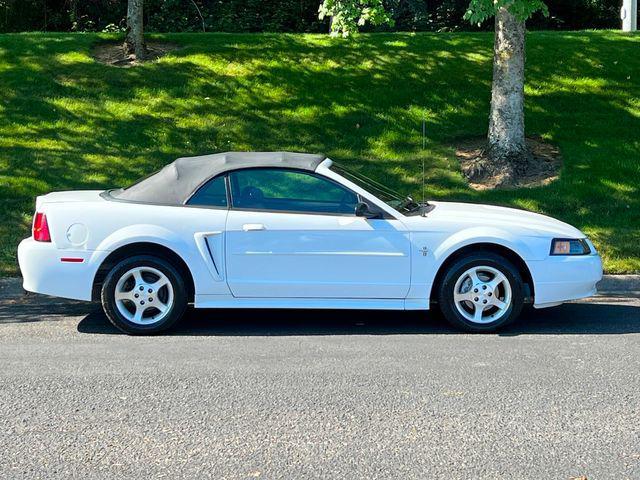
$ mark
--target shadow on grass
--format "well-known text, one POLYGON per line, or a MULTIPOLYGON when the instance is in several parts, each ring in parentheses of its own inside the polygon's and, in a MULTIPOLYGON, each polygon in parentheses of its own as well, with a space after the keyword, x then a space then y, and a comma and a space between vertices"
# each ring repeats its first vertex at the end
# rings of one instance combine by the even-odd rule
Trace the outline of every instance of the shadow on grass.
POLYGON ((319 152, 359 169, 397 190, 420 198, 421 160, 426 161, 427 197, 509 205, 549 213, 592 234, 607 260, 619 258, 624 266, 633 258, 640 270, 640 169, 638 162, 640 119, 633 99, 640 96, 636 73, 640 68, 640 57, 631 55, 638 46, 638 39, 610 33, 533 33, 528 36, 527 97, 527 123, 529 135, 540 135, 559 145, 566 163, 560 180, 547 187, 519 191, 475 192, 467 188, 450 145, 458 137, 483 135, 486 131, 491 72, 491 35, 485 33, 424 35, 398 34, 363 35, 349 42, 318 35, 166 35, 156 37, 185 47, 158 61, 125 70, 102 65, 90 59, 91 44, 114 36, 94 35, 0 35, 0 64, 3 80, 0 127, 0 271, 15 272, 15 248, 20 238, 27 235, 34 197, 52 190, 108 188, 127 184, 178 157, 231 150, 285 150, 319 152), (424 116, 427 123, 427 149, 421 151, 420 124, 424 116))

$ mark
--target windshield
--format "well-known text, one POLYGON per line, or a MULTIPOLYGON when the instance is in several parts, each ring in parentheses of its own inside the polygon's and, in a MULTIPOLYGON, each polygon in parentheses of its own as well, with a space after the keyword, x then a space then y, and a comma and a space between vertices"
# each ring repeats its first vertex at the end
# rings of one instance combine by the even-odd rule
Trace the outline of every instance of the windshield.
POLYGON ((377 197, 377 198, 404 215, 421 214, 421 205, 409 196, 405 196, 364 175, 348 169, 341 165, 333 163, 331 169, 348 180, 354 183, 377 197))

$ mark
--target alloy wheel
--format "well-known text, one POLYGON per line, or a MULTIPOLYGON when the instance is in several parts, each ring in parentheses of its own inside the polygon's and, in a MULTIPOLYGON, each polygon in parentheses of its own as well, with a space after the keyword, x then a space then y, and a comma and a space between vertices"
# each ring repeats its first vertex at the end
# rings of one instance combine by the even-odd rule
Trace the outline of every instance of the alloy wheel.
POLYGON ((497 321, 507 313, 512 303, 512 288, 506 276, 496 268, 485 266, 475 266, 465 271, 457 280, 454 287, 454 301, 456 309, 466 320, 478 324, 487 324, 497 321))
POLYGON ((166 275, 156 268, 141 266, 130 269, 120 277, 116 285, 114 294, 116 306, 121 315, 130 322, 139 325, 151 325, 164 319, 170 312, 174 302, 174 291, 170 281, 166 275))

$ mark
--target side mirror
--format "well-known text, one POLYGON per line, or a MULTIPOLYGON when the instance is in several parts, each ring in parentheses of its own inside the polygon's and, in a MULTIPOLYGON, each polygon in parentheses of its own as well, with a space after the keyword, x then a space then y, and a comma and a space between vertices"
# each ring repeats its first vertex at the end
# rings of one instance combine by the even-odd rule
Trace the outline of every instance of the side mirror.
POLYGON ((359 202, 355 208, 355 215, 358 217, 363 217, 369 219, 383 218, 381 212, 376 212, 372 211, 367 203, 363 202, 359 202))

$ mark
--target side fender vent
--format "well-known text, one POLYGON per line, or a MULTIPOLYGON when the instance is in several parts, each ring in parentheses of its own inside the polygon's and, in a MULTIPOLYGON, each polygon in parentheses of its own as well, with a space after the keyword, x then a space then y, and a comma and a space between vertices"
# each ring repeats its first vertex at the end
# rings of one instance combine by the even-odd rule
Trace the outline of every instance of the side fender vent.
POLYGON ((215 281, 223 281, 225 269, 224 264, 224 234, 220 231, 212 232, 199 232, 194 235, 195 241, 200 254, 205 262, 210 273, 215 281))
POLYGON ((216 263, 215 257, 212 250, 208 237, 204 237, 205 244, 210 257, 214 268, 217 274, 220 275, 220 273, 218 267, 216 263))

